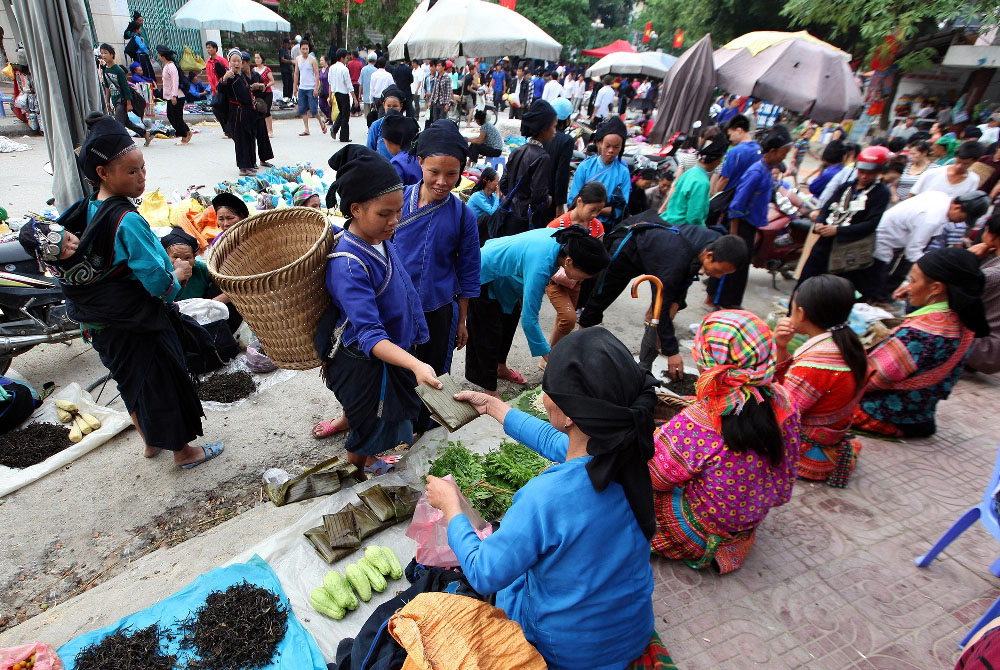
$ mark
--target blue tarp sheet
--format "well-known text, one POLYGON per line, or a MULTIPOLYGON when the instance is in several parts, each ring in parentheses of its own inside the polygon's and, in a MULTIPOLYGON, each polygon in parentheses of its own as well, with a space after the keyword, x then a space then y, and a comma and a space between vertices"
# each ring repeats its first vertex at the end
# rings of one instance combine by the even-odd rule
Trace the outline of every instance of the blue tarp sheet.
MULTIPOLYGON (((286 596, 275 573, 264 560, 254 555, 248 562, 215 569, 200 576, 183 589, 147 609, 127 616, 112 625, 80 636, 68 642, 57 650, 67 670, 75 670, 75 656, 84 648, 125 627, 137 630, 156 623, 162 628, 172 627, 202 606, 210 592, 224 590, 232 585, 245 581, 276 593, 289 612, 288 627, 285 637, 279 645, 274 661, 266 670, 326 670, 326 663, 313 637, 294 616, 286 596)), ((164 653, 177 655, 181 667, 190 651, 179 649, 180 635, 175 640, 162 640, 164 653)))

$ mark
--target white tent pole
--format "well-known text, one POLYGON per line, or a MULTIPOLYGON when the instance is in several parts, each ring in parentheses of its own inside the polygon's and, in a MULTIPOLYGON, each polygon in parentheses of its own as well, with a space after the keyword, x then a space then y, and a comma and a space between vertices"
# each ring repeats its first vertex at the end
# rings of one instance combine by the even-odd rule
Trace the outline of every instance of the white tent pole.
POLYGON ((345 47, 349 52, 350 50, 348 46, 350 43, 349 37, 350 15, 350 7, 352 0, 345 0, 347 5, 346 10, 347 19, 346 17, 345 38, 345 42, 344 49, 345 47))

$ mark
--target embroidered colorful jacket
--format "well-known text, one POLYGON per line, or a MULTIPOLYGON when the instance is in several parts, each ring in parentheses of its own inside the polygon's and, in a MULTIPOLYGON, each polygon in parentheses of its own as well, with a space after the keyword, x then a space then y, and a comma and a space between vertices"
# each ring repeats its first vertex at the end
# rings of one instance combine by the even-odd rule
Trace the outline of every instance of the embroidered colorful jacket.
POLYGON ((655 455, 649 462, 658 527, 652 542, 653 549, 666 557, 687 559, 692 567, 700 568, 715 560, 724 574, 739 567, 753 543, 753 533, 772 507, 783 505, 790 499, 798 464, 800 445, 800 423, 798 414, 784 390, 778 385, 773 385, 776 414, 781 428, 785 449, 782 462, 776 467, 753 452, 737 453, 727 447, 721 435, 713 428, 711 418, 701 402, 692 405, 656 430, 654 437, 655 455))
POLYGON ((974 334, 961 323, 956 313, 948 308, 947 303, 939 303, 922 308, 911 314, 890 336, 868 354, 875 371, 868 383, 859 408, 869 419, 898 426, 905 424, 933 424, 937 402, 947 398, 962 372, 962 363, 974 339, 974 334))
POLYGON ((855 409, 861 397, 853 376, 830 333, 824 333, 806 341, 798 348, 793 356, 778 367, 777 377, 799 411, 802 428, 802 444, 798 475, 807 479, 825 481, 835 466, 839 449, 847 435, 855 409))

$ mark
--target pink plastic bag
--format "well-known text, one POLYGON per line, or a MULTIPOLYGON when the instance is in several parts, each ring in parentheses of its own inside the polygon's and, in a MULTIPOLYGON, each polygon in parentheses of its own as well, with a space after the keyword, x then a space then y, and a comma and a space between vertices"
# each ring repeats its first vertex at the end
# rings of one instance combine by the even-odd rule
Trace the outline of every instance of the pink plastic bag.
POLYGON ((64 665, 52 647, 40 642, 35 642, 14 647, 0 649, 0 670, 11 670, 15 664, 29 659, 34 655, 33 669, 42 670, 64 670, 64 665))
MULTIPOLYGON (((406 535, 417 542, 416 561, 422 565, 441 567, 456 567, 460 564, 456 555, 448 544, 447 524, 441 511, 431 506, 425 492, 418 500, 406 535)), ((492 526, 481 517, 471 506, 465 497, 460 494, 462 511, 468 518, 480 539, 484 539, 492 533, 492 526)), ((444 479, 454 482, 452 475, 447 475, 444 479)))

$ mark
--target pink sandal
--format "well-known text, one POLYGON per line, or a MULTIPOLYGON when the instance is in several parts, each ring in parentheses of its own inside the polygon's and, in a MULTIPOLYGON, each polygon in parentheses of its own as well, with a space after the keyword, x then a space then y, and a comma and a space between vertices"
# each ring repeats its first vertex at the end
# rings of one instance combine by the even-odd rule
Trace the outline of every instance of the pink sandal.
POLYGON ((333 426, 335 420, 327 420, 319 422, 315 425, 312 431, 313 437, 317 439, 323 439, 345 431, 338 430, 333 426))
POLYGON ((527 382, 526 378, 519 372, 509 367, 507 374, 502 376, 498 374, 498 379, 501 379, 513 382, 519 384, 526 384, 527 382))

